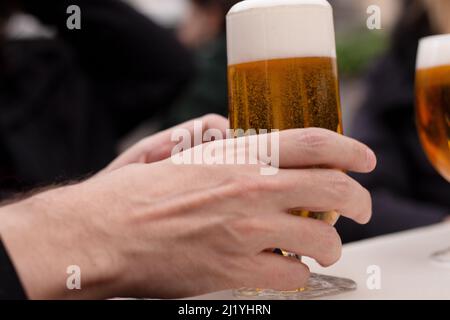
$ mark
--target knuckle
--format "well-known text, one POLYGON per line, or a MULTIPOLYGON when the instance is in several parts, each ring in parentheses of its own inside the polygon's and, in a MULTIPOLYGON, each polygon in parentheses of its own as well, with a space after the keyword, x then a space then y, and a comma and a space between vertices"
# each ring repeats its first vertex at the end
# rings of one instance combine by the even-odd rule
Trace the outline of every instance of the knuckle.
POLYGON ((299 264, 296 278, 299 283, 297 284, 296 282, 296 288, 292 288, 292 289, 296 289, 305 287, 309 278, 310 278, 311 274, 311 272, 308 266, 302 263, 300 264, 299 264))
POLYGON ((361 168, 367 167, 366 162, 367 164, 367 151, 366 153, 367 148, 360 143, 355 141, 353 141, 351 150, 351 154, 350 159, 352 165, 358 167, 363 167, 361 168))
POLYGON ((216 114, 212 113, 204 115, 201 119, 207 124, 208 127, 211 124, 217 124, 215 123, 226 121, 226 120, 223 116, 216 114))
POLYGON ((322 237, 324 252, 325 253, 321 261, 322 266, 328 267, 336 263, 341 258, 342 252, 342 242, 340 237, 337 231, 334 227, 327 225, 322 232, 322 237))
POLYGON ((241 185, 244 190, 245 191, 251 194, 257 194, 264 190, 266 188, 265 184, 263 180, 258 178, 259 177, 251 176, 247 176, 249 177, 244 177, 241 181, 241 185))
POLYGON ((230 172, 231 176, 228 175, 223 178, 224 180, 222 184, 226 187, 221 190, 221 197, 230 200, 234 199, 241 203, 246 203, 253 200, 256 201, 258 197, 257 193, 254 191, 259 187, 252 181, 252 177, 241 174, 234 172, 230 172))
POLYGON ((275 290, 295 290, 305 286, 310 276, 310 271, 308 267, 304 264, 295 262, 295 266, 290 266, 286 269, 287 268, 278 268, 274 270, 269 270, 271 277, 265 277, 268 287, 275 290))
POLYGON ((142 149, 147 147, 151 142, 153 139, 153 137, 147 137, 141 140, 136 144, 135 144, 134 148, 138 149, 142 149))
POLYGON ((222 225, 226 236, 224 237, 228 239, 228 241, 226 241, 234 246, 238 246, 238 251, 242 253, 247 253, 251 248, 252 250, 255 243, 255 239, 258 239, 258 236, 262 233, 260 225, 255 222, 251 217, 247 217, 242 215, 238 215, 230 219, 222 225))
POLYGON ((329 140, 329 136, 326 131, 327 130, 315 128, 311 128, 309 129, 304 129, 300 135, 299 134, 297 139, 298 144, 302 147, 305 147, 309 149, 315 149, 324 147, 328 144, 329 140))
POLYGON ((368 212, 369 216, 368 219, 370 220, 372 218, 373 212, 373 201, 372 196, 370 192, 370 191, 365 188, 364 187, 364 191, 366 195, 368 204, 368 212))
POLYGON ((362 211, 358 217, 358 221, 359 221, 363 224, 367 224, 371 220, 372 214, 372 198, 370 193, 366 188, 362 187, 362 195, 361 200, 363 203, 363 209, 362 211))
POLYGON ((340 171, 332 170, 329 175, 329 185, 333 193, 340 202, 341 200, 341 204, 347 202, 351 196, 353 192, 353 184, 351 178, 346 174, 340 171))
POLYGON ((263 176, 265 177, 260 176, 258 179, 260 180, 260 191, 265 192, 271 193, 280 192, 284 191, 287 188, 296 186, 294 185, 290 186, 289 180, 285 179, 278 179, 274 176, 263 176))
POLYGON ((256 239, 262 236, 267 235, 267 233, 271 231, 267 223, 265 223, 263 219, 259 219, 255 217, 251 217, 247 218, 235 219, 230 223, 230 228, 236 233, 247 239, 256 239))
POLYGON ((255 177, 251 175, 241 174, 243 175, 237 175, 234 179, 234 184, 235 188, 239 195, 246 197, 244 196, 252 195, 259 192, 263 187, 261 181, 255 177))
POLYGON ((234 182, 236 187, 242 196, 258 196, 262 193, 279 191, 283 189, 283 183, 272 177, 264 177, 257 175, 244 174, 246 175, 240 175, 236 177, 234 182))

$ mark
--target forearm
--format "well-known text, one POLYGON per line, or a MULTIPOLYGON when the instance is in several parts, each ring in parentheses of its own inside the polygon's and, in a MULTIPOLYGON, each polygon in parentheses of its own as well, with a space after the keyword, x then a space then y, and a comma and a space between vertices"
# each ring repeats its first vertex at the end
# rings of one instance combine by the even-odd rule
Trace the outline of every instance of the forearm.
MULTIPOLYGON (((0 235, 14 265, 28 297, 34 299, 106 298, 117 289, 118 269, 111 259, 110 251, 99 241, 96 232, 95 226, 89 224, 79 207, 70 186, 46 192, 32 197, 26 200, 0 208, 0 235), (68 267, 73 265, 81 267, 81 290, 70 290, 67 286, 67 279, 71 276, 67 272, 68 267)), ((89 211, 89 207, 85 207, 85 211, 89 211)))

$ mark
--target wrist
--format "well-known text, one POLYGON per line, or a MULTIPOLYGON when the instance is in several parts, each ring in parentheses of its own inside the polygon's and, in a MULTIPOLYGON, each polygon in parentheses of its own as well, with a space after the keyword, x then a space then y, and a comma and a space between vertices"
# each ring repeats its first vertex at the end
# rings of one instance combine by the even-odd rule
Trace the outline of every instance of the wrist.
POLYGON ((32 299, 58 299, 65 298, 96 299, 107 298, 120 292, 121 266, 119 259, 103 229, 98 231, 98 217, 92 207, 95 199, 88 200, 83 197, 82 186, 78 185, 53 190, 40 194, 23 201, 0 209, 0 234, 14 264, 28 297, 32 299), (80 273, 67 273, 71 266, 79 267, 80 273), (77 284, 77 278, 81 286, 80 290, 66 284, 77 284))

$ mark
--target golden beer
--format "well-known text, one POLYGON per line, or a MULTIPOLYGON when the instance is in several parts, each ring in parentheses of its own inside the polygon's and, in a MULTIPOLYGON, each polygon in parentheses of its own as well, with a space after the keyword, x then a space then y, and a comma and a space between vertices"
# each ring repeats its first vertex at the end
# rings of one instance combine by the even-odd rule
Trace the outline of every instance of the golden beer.
MULTIPOLYGON (((275 129, 282 130, 298 128, 319 127, 342 133, 342 128, 333 18, 331 6, 324 0, 248 0, 240 3, 231 10, 227 17, 229 109, 230 125, 232 129, 255 130, 265 129, 269 131, 275 129)), ((314 213, 293 209, 290 213, 322 220, 334 225, 338 218, 336 212, 314 213)))
POLYGON ((296 128, 319 127, 342 133, 339 92, 335 58, 312 57, 310 58, 300 58, 280 59, 242 64, 228 67, 229 86, 230 120, 232 128, 251 129, 277 129, 282 130, 296 128))
MULTIPOLYGON (((296 128, 319 127, 342 133, 341 113, 336 59, 327 57, 308 57, 304 58, 297 58, 277 59, 232 65, 228 67, 229 107, 230 127, 236 129, 265 129, 269 130, 276 129, 283 130, 296 128)), ((339 216, 334 212, 322 213, 311 213, 306 211, 292 210, 293 214, 319 219, 334 224, 339 216)))
POLYGON ((437 35, 424 38, 420 40, 417 58, 416 87, 416 115, 419 134, 422 144, 430 161, 443 177, 450 182, 450 34, 445 35, 437 35))
POLYGON ((450 181, 450 65, 427 68, 417 70, 416 83, 417 123, 420 138, 423 146, 431 162, 444 178, 450 181))

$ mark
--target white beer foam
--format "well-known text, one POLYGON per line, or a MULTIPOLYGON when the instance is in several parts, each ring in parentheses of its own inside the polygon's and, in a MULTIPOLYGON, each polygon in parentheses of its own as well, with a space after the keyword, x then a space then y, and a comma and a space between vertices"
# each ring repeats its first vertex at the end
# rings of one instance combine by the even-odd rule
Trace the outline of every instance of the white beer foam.
POLYGON ((302 57, 336 57, 335 38, 332 7, 326 0, 245 0, 235 5, 230 11, 227 16, 228 65, 232 65, 249 62, 274 59, 302 57))
POLYGON ((445 35, 438 35, 424 38, 420 41, 419 46, 417 61, 417 69, 423 69, 430 68, 439 66, 450 65, 450 33, 445 35))

